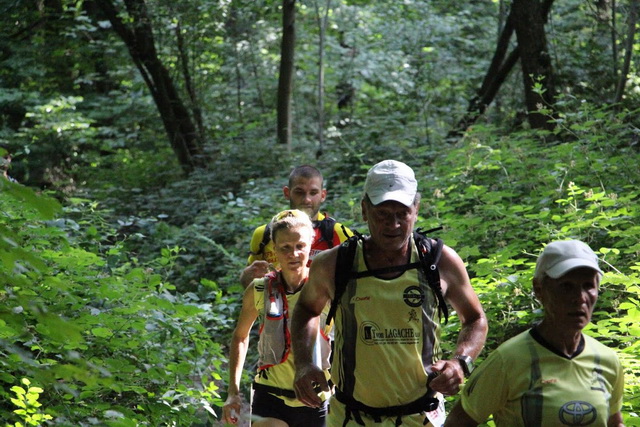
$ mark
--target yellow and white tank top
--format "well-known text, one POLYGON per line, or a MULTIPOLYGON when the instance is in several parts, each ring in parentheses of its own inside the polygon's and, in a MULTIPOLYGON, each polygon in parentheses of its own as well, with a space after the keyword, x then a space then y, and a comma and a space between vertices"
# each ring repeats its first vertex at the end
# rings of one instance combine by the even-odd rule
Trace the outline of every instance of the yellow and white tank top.
MULTIPOLYGON (((440 332, 437 300, 422 270, 414 268, 405 271, 393 279, 385 279, 374 276, 352 279, 348 283, 337 310, 335 324, 335 340, 332 371, 332 379, 338 389, 360 402, 373 407, 386 407, 406 404, 427 393, 427 368, 440 357, 440 332)), ((367 271, 363 253, 363 242, 359 240, 353 267, 359 272, 367 271)), ((412 251, 410 262, 417 262, 419 258, 413 237, 410 246, 412 251)))

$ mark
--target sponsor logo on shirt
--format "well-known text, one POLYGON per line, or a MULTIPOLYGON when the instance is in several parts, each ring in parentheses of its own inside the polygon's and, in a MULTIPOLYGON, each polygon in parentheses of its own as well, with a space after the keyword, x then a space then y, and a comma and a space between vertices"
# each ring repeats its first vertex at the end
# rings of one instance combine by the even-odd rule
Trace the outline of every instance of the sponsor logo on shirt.
POLYGON ((411 307, 420 307, 423 303, 425 299, 425 295, 423 290, 418 286, 409 286, 404 290, 403 295, 404 302, 411 307))
POLYGON ((360 339, 364 344, 369 345, 409 344, 412 344, 418 342, 422 331, 411 328, 380 328, 375 322, 369 321, 365 321, 360 325, 359 332, 360 339))
POLYGON ((563 425, 574 426, 586 426, 592 424, 597 418, 597 411, 595 407, 588 402, 580 401, 571 401, 564 404, 559 411, 559 420, 563 425))

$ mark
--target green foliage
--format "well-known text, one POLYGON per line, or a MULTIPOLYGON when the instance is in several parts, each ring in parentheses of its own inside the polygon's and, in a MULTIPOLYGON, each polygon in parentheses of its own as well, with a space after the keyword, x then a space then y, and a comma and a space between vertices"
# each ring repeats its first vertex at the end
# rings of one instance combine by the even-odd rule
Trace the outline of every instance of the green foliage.
MULTIPOLYGON (((42 221, 50 219, 29 205, 31 191, 3 180, 2 185, 13 191, 0 193, 0 228, 3 245, 0 254, 3 265, 0 316, 0 351, 4 353, 1 381, 10 385, 23 376, 45 386, 21 394, 17 386, 10 390, 20 395, 10 399, 12 403, 25 402, 22 412, 9 411, 10 407, 0 400, 0 420, 11 421, 19 414, 25 421, 41 415, 60 425, 88 425, 97 422, 108 424, 129 422, 151 425, 167 424, 173 419, 185 424, 211 420, 214 414, 212 406, 220 402, 216 382, 219 378, 222 347, 213 340, 209 330, 225 324, 226 318, 211 309, 221 303, 222 294, 214 281, 207 281, 209 292, 203 298, 191 293, 175 294, 173 285, 165 279, 181 249, 168 248, 146 264, 124 254, 121 242, 100 246, 104 254, 81 249, 85 241, 108 229, 89 224, 100 219, 86 205, 81 226, 93 230, 83 234, 75 221, 42 221)), ((35 198, 35 204, 50 205, 46 198, 35 198)), ((76 216, 84 205, 78 201, 74 207, 76 216)), ((0 389, 0 396, 8 401, 11 395, 0 389)), ((103 236, 107 243, 111 236, 103 236)))
POLYGON ((28 388, 26 389, 20 386, 15 386, 11 387, 11 391, 15 393, 16 398, 11 398, 11 402, 18 408, 13 411, 24 422, 18 422, 9 425, 14 427, 33 426, 38 426, 42 424, 47 420, 51 420, 53 417, 47 414, 43 414, 39 408, 43 405, 37 401, 44 390, 39 387, 32 387, 30 381, 26 378, 22 378, 21 383, 28 388))
MULTIPOLYGON (((500 129, 478 125, 466 135, 464 143, 441 158, 422 184, 422 188, 431 188, 433 192, 425 201, 429 217, 435 217, 445 228, 442 234, 446 242, 456 248, 465 261, 490 323, 485 355, 505 340, 527 328, 540 318, 541 308, 533 296, 530 284, 536 257, 543 245, 552 240, 575 238, 585 241, 598 252, 606 271, 592 325, 585 331, 618 351, 626 372, 626 385, 623 411, 627 425, 636 425, 640 393, 637 322, 640 305, 636 296, 640 288, 637 259, 640 249, 638 172, 635 166, 640 159, 636 147, 629 143, 629 132, 633 128, 623 124, 635 120, 636 112, 617 113, 588 104, 579 107, 567 102, 567 110, 560 113, 556 138, 567 142, 550 142, 550 136, 544 133, 522 132, 501 136, 500 129)), ((454 337, 460 325, 454 322, 447 329, 454 337)))

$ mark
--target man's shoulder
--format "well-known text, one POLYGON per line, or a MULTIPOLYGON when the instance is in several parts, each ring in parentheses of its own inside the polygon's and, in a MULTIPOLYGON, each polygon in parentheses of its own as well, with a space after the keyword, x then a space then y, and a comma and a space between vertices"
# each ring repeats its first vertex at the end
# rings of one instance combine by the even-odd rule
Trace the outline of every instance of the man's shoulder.
POLYGON ((330 261, 335 261, 340 245, 327 249, 322 251, 317 254, 313 261, 312 265, 314 265, 316 261, 320 261, 321 263, 332 262, 330 261))
POLYGON ((440 238, 439 242, 432 238, 431 243, 431 247, 436 249, 436 245, 440 247, 439 252, 439 260, 438 265, 441 270, 446 271, 450 269, 453 271, 460 271, 464 269, 466 273, 466 267, 464 266, 464 262, 460 256, 455 249, 448 245, 444 243, 440 238))
POLYGON ((341 243, 343 242, 354 235, 354 232, 346 226, 345 227, 342 223, 336 222, 334 225, 333 230, 335 234, 337 234, 339 239, 341 243))
POLYGON ((349 230, 343 223, 339 222, 333 218, 329 217, 329 218, 333 224, 334 229, 336 230, 340 229, 340 230, 344 229, 349 230))
POLYGON ((312 271, 321 271, 323 274, 327 272, 327 270, 335 271, 335 264, 337 259, 338 253, 340 246, 335 246, 333 247, 322 251, 317 253, 314 258, 311 267, 312 271))
POLYGON ((318 215, 316 222, 323 222, 331 224, 334 224, 334 226, 343 225, 339 222, 338 222, 336 218, 332 216, 325 212, 326 213, 319 212, 318 215))
POLYGON ((339 222, 334 218, 326 214, 318 213, 318 219, 314 222, 319 225, 317 226, 325 236, 325 239, 329 239, 329 233, 332 231, 334 235, 333 240, 334 244, 342 243, 348 238, 354 234, 350 229, 339 222))
POLYGON ((513 348, 521 349, 525 342, 533 340, 531 333, 531 328, 520 332, 513 336, 509 338, 504 342, 498 346, 498 350, 503 351, 509 351, 513 348))
POLYGON ((326 220, 330 221, 330 223, 333 223, 333 228, 335 233, 339 233, 340 237, 344 236, 346 240, 346 238, 351 236, 354 234, 350 228, 346 226, 332 217, 326 217, 326 220))
POLYGON ((493 364, 498 362, 498 366, 515 366, 521 363, 530 363, 529 355, 530 351, 529 347, 527 344, 528 340, 535 342, 527 329, 508 339, 501 344, 488 355, 487 360, 491 360, 493 364))
POLYGON ((593 349, 591 350, 605 356, 617 358, 617 353, 611 348, 601 342, 597 339, 589 335, 583 333, 584 339, 585 339, 585 343, 587 347, 593 349))

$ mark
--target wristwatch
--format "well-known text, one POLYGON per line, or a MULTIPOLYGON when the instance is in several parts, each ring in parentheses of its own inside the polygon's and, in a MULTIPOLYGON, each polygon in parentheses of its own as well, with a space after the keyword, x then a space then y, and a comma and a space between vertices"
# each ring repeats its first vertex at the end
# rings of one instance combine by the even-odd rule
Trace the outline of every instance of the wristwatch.
POLYGON ((458 360, 460 364, 464 374, 465 378, 468 378, 474 369, 473 360, 472 358, 466 355, 462 354, 463 355, 455 355, 454 358, 458 360))

